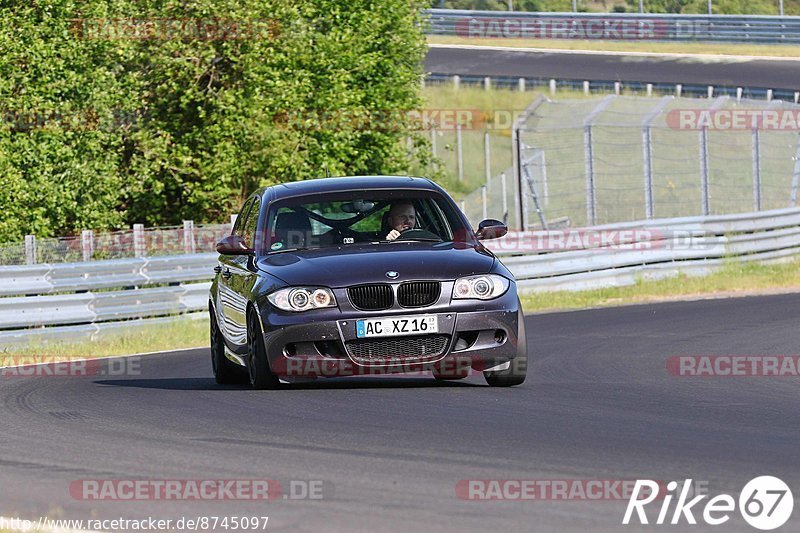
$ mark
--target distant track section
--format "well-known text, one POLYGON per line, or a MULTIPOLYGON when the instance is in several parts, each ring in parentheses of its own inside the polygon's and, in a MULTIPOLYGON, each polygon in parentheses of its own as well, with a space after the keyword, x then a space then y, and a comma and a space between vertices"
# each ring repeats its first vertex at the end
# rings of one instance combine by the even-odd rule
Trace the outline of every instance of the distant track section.
POLYGON ((781 59, 759 59, 717 56, 645 56, 641 54, 630 55, 555 51, 551 52, 515 50, 489 47, 462 47, 455 45, 433 45, 429 49, 425 63, 425 70, 430 73, 469 76, 517 77, 636 82, 698 84, 741 87, 760 87, 789 90, 800 90, 800 61, 781 59))

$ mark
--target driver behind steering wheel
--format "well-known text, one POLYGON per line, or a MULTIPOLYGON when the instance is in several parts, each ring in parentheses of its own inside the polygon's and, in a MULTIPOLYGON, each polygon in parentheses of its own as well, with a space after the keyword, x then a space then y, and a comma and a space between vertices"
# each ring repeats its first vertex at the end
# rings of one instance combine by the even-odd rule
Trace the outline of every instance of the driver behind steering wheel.
POLYGON ((409 202, 400 202, 392 205, 388 213, 387 221, 389 226, 392 228, 386 236, 386 240, 392 241, 398 238, 402 232, 416 227, 416 213, 413 204, 409 202))

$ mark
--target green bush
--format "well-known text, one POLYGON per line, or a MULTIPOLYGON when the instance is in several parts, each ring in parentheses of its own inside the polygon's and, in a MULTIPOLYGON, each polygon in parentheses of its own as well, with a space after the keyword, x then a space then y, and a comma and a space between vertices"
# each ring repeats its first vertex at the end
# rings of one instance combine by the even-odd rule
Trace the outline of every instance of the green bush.
MULTIPOLYGON (((412 162, 404 141, 408 132, 403 127, 368 129, 352 118, 381 112, 400 113, 418 108, 424 46, 420 12, 423 2, 400 0, 193 0, 11 0, 0 6, 0 103, 3 117, 0 127, 0 242, 19 239, 28 232, 42 236, 72 234, 83 228, 114 228, 140 222, 149 225, 177 224, 184 218, 200 222, 222 220, 237 209, 242 198, 258 186, 319 176, 327 166, 333 174, 401 173, 420 161, 412 162), (300 121, 281 121, 288 113, 310 118, 332 110, 348 119, 318 126, 300 121), (143 21, 164 25, 169 19, 174 31, 131 39, 134 30, 149 31, 143 21), (241 25, 225 35, 217 24, 227 25, 233 20, 241 25), (123 21, 116 26, 102 26, 109 18, 123 21)), ((417 145, 426 142, 414 134, 417 145)))

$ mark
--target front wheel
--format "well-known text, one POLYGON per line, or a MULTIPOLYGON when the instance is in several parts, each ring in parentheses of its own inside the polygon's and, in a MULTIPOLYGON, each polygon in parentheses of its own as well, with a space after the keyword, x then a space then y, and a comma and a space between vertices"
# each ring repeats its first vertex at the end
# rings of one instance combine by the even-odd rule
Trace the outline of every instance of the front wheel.
POLYGON ((271 370, 267 357, 261 329, 258 318, 255 311, 251 310, 248 314, 248 321, 247 334, 249 353, 247 360, 248 364, 248 372, 251 386, 255 389, 276 389, 280 387, 280 382, 278 378, 271 370))
POLYGON ((493 387, 506 387, 519 385, 523 383, 526 378, 528 361, 525 325, 521 306, 520 304, 518 315, 518 330, 517 355, 511 361, 508 369, 497 371, 484 371, 484 377, 487 383, 493 387))
POLYGON ((225 385, 242 383, 243 379, 243 373, 241 368, 226 358, 224 351, 224 340, 218 326, 216 318, 212 310, 210 313, 210 343, 212 368, 216 383, 225 385))

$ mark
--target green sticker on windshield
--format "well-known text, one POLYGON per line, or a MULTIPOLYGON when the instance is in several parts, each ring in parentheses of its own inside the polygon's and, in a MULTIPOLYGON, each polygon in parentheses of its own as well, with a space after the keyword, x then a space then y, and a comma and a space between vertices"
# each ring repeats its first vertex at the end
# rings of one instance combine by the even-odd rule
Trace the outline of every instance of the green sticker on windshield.
POLYGON ((279 242, 276 242, 271 245, 271 250, 278 250, 283 247, 283 243, 279 242))

